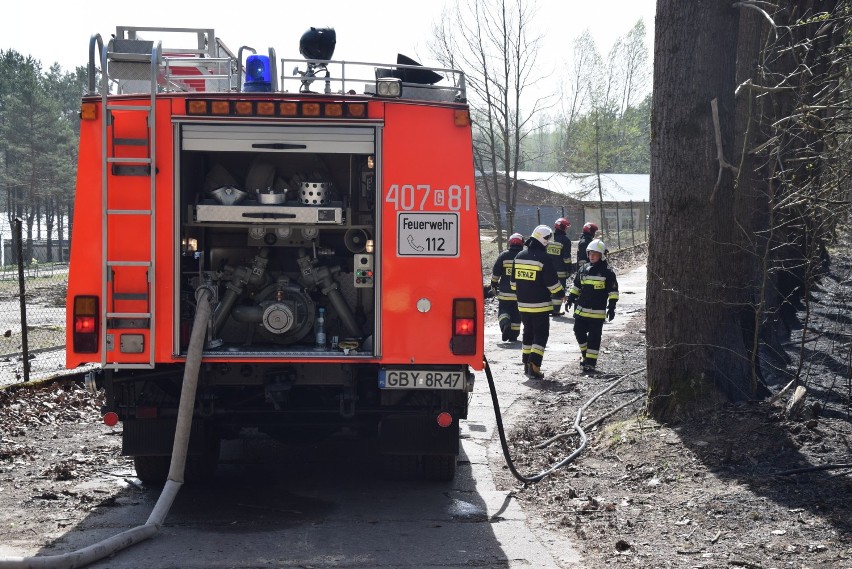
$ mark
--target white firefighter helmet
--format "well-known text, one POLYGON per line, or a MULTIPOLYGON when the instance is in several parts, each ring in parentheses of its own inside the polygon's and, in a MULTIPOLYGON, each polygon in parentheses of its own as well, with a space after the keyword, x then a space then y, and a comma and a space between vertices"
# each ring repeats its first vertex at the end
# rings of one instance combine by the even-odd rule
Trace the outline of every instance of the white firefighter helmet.
POLYGON ((549 226, 545 225, 539 225, 532 231, 531 237, 536 239, 541 244, 546 247, 551 237, 553 232, 549 226))
POLYGON ((588 245, 586 250, 587 252, 594 251, 600 253, 602 257, 606 254, 606 248, 605 244, 602 240, 598 239, 593 239, 588 245))

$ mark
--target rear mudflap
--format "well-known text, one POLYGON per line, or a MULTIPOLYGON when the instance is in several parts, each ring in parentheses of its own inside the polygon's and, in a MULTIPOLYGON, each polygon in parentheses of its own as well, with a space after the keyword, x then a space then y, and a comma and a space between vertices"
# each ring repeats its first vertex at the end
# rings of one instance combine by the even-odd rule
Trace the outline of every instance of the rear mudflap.
POLYGON ((458 421, 454 421, 450 426, 442 428, 437 423, 433 416, 396 414, 383 417, 380 424, 379 430, 380 452, 390 454, 458 454, 459 448, 459 430, 458 421))

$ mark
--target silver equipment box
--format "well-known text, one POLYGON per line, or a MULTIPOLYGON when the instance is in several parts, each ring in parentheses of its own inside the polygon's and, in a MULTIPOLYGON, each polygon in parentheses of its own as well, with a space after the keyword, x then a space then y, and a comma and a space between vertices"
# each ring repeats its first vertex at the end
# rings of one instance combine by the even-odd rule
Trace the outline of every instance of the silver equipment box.
POLYGON ((278 222, 289 224, 335 224, 340 225, 344 224, 343 207, 324 207, 273 205, 240 205, 200 204, 194 207, 194 213, 195 221, 200 222, 258 223, 267 224, 278 222))

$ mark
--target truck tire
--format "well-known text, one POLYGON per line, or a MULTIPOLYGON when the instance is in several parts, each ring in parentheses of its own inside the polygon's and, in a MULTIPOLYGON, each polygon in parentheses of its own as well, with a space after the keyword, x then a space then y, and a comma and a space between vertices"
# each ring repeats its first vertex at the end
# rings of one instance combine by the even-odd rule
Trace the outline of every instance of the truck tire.
POLYGON ((199 455, 190 455, 186 457, 186 461, 184 477, 185 481, 189 483, 207 482, 212 479, 215 474, 219 462, 220 446, 220 438, 214 438, 209 441, 205 448, 204 453, 199 455))
POLYGON ((420 471, 419 457, 416 455, 388 454, 382 455, 381 462, 383 474, 390 479, 395 480, 412 480, 418 478, 420 471))
POLYGON ((456 471, 457 459, 456 455, 424 455, 422 458, 422 465, 423 475, 426 480, 437 481, 450 481, 454 479, 456 471))
POLYGON ((167 479, 170 467, 170 456, 133 456, 136 475, 142 482, 152 485, 162 485, 167 479))
MULTIPOLYGON (((218 463, 220 447, 219 440, 215 438, 215 443, 211 440, 203 454, 186 456, 184 474, 184 481, 188 483, 195 483, 208 481, 214 476, 218 463)), ((134 456, 134 464, 138 478, 147 484, 156 485, 163 485, 168 478, 171 462, 171 456, 164 456, 134 456)))

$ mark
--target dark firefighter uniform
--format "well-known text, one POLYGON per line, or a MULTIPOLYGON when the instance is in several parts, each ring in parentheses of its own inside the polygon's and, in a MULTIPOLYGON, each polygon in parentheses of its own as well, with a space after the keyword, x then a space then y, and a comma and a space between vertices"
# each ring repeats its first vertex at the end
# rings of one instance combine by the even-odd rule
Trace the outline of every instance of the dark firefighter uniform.
POLYGON ((562 288, 560 292, 552 296, 552 312, 554 316, 562 314, 562 306, 565 296, 566 281, 569 276, 572 267, 571 250, 571 242, 564 230, 555 229, 552 240, 547 247, 547 252, 550 258, 562 288))
MULTIPOLYGON (((517 295, 517 302, 523 325, 522 348, 522 358, 528 377, 543 378, 540 369, 549 334, 550 316, 552 309, 552 295, 563 289, 544 246, 536 238, 532 237, 527 240, 527 247, 514 258, 512 276, 512 286, 517 295)), ((547 237, 551 235, 548 227, 547 237)))
POLYGON ((513 262, 516 256, 523 248, 523 242, 521 237, 521 242, 517 244, 510 244, 508 249, 498 256, 492 269, 491 284, 497 290, 498 308, 498 321, 502 334, 502 341, 517 341, 521 331, 521 317, 518 310, 516 294, 511 285, 513 262))
POLYGON ((583 232, 578 240, 577 247, 577 270, 589 261, 586 252, 588 244, 595 238, 593 234, 583 232))
POLYGON ((602 259, 596 263, 587 263, 579 268, 567 297, 566 306, 575 305, 574 314, 574 332, 583 358, 581 364, 586 371, 594 371, 598 358, 602 335, 603 324, 609 312, 611 320, 614 316, 616 303, 619 298, 618 285, 615 273, 608 266, 606 260, 602 259))

